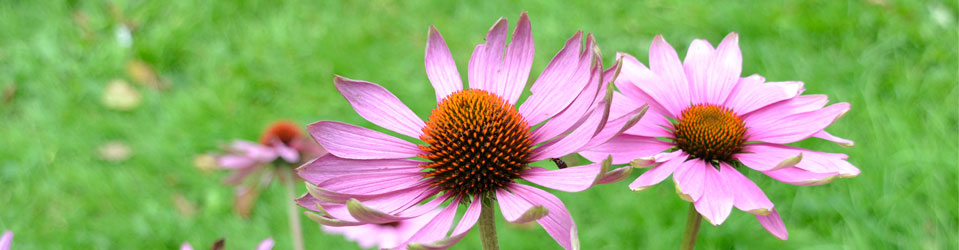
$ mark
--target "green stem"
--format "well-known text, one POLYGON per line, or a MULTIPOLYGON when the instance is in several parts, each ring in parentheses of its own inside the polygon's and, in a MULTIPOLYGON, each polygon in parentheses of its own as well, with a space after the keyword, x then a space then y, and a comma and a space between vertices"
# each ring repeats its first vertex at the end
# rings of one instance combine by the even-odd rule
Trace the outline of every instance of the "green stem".
POLYGON ((296 196, 296 190, 294 184, 295 178, 293 172, 293 168, 286 166, 280 166, 281 171, 285 180, 279 180, 285 185, 286 191, 286 198, 284 204, 286 202, 293 249, 298 250, 303 250, 304 248, 301 224, 297 211, 296 205, 294 201, 296 196))
POLYGON ((492 203, 484 200, 474 200, 474 202, 483 202, 482 209, 479 219, 479 224, 482 241, 482 246, 484 250, 499 250, 496 232, 495 223, 494 212, 493 208, 492 203))
POLYGON ((684 232, 680 249, 685 250, 690 250, 694 249, 695 243, 699 230, 702 219, 702 215, 697 212, 693 203, 690 203, 685 232, 684 232))

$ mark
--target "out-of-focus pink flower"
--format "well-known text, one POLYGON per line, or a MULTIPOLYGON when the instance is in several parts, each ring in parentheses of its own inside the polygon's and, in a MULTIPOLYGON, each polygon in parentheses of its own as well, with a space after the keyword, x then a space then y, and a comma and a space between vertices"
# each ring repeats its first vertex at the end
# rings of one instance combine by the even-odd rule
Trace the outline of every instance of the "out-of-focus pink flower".
POLYGON ((9 250, 12 244, 13 237, 13 233, 10 231, 5 231, 1 237, 0 235, 0 250, 9 250))
POLYGON ((323 225, 323 230, 329 233, 344 235, 348 239, 357 242, 362 248, 370 248, 376 246, 381 249, 386 248, 392 248, 398 246, 405 239, 409 238, 421 228, 429 222, 430 218, 434 217, 441 211, 437 209, 427 213, 422 216, 411 219, 379 224, 367 224, 355 226, 333 227, 323 225))
POLYGON ((603 133, 608 102, 603 101, 604 85, 602 65, 593 37, 577 32, 556 55, 530 88, 532 94, 520 105, 518 101, 527 83, 534 55, 531 27, 527 14, 523 12, 507 46, 508 23, 504 17, 493 25, 486 37, 486 43, 476 46, 468 68, 469 89, 465 88, 445 41, 435 27, 430 27, 426 49, 425 68, 436 93, 437 105, 426 123, 389 91, 377 84, 337 76, 334 81, 337 88, 360 115, 369 121, 391 131, 424 141, 425 146, 372 130, 334 121, 321 121, 308 126, 309 133, 330 153, 299 168, 297 173, 310 183, 310 193, 298 200, 301 206, 319 212, 313 219, 327 226, 354 226, 368 224, 382 224, 426 217, 430 221, 409 237, 402 238, 398 248, 414 245, 431 248, 448 248, 465 236, 478 220, 484 199, 494 199, 507 221, 517 223, 536 221, 565 249, 578 248, 578 235, 575 223, 563 203, 555 196, 539 188, 515 182, 520 179, 549 188, 570 192, 583 191, 595 184, 616 181, 628 175, 628 171, 607 171, 608 164, 597 163, 554 170, 529 166, 531 162, 551 159, 574 153, 585 145, 604 141, 616 133, 603 133), (466 205, 466 210, 456 227, 451 226, 461 204, 466 205), (428 214, 438 207, 442 207, 440 213, 428 214))
POLYGON ((580 153, 593 161, 612 156, 614 164, 631 162, 638 167, 652 167, 628 186, 635 191, 642 191, 672 175, 677 190, 682 199, 693 202, 696 210, 714 225, 719 225, 726 219, 733 207, 755 214, 757 219, 770 233, 783 240, 788 239, 788 233, 778 213, 760 188, 740 172, 743 166, 759 171, 776 180, 795 185, 817 185, 827 183, 838 177, 855 177, 861 172, 848 162, 845 154, 826 153, 785 145, 812 137, 822 138, 846 146, 853 146, 852 141, 833 136, 824 130, 848 111, 851 106, 844 102, 827 106, 826 95, 800 95, 804 90, 802 82, 766 82, 759 74, 741 78, 742 60, 737 34, 731 33, 715 48, 704 40, 693 40, 682 64, 673 48, 660 36, 655 37, 650 49, 650 68, 645 66, 629 54, 620 54, 623 64, 615 84, 622 93, 614 94, 612 118, 642 104, 648 104, 650 108, 639 124, 603 144, 580 153))

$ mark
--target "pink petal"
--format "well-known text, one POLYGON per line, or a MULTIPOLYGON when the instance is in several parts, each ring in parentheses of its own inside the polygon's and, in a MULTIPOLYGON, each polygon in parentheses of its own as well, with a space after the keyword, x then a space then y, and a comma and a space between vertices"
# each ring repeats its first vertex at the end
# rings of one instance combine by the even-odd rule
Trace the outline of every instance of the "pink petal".
POLYGON ((756 214, 766 214, 773 209, 773 204, 759 187, 745 176, 725 162, 720 162, 721 168, 719 172, 721 178, 725 180, 727 185, 727 191, 734 194, 733 202, 736 208, 748 212, 756 214))
POLYGON ((549 211, 542 204, 533 204, 519 196, 507 190, 501 189, 496 191, 496 199, 504 218, 509 222, 518 224, 530 222, 541 218, 547 215, 549 211))
POLYGON ((273 249, 274 245, 274 241, 271 236, 271 238, 268 238, 259 243, 257 247, 256 246, 256 250, 269 250, 273 249))
MULTIPOLYGON (((605 122, 605 118, 602 111, 590 111, 589 116, 581 125, 568 134, 564 136, 540 146, 532 149, 532 153, 530 157, 530 161, 537 161, 549 158, 556 158, 573 153, 580 149, 584 145, 589 142, 592 137, 598 132, 600 124, 605 122)), ((596 108, 603 108, 601 107, 593 107, 596 108)))
POLYGON ((415 211, 403 211, 433 196, 437 193, 434 191, 416 192, 404 192, 391 196, 384 196, 363 202, 353 199, 347 201, 346 207, 351 217, 360 222, 375 224, 381 224, 405 220, 421 216, 438 206, 444 199, 437 201, 430 202, 421 206, 416 207, 415 211), (404 212, 400 214, 395 214, 400 211, 404 212))
POLYGON ((530 21, 526 12, 523 12, 520 17, 511 39, 510 43, 507 47, 503 65, 499 72, 501 79, 497 79, 493 83, 499 91, 493 92, 498 94, 510 103, 515 105, 527 83, 534 56, 534 44, 531 29, 530 21))
POLYGON ((565 109, 551 118, 544 124, 536 129, 532 132, 531 139, 536 143, 547 141, 561 134, 569 132, 579 124, 587 117, 586 113, 594 107, 594 102, 599 94, 599 88, 601 79, 600 76, 601 65, 597 65, 593 70, 592 75, 587 85, 565 109))
MULTIPOLYGON (((180 246, 180 250, 194 250, 194 249, 189 243, 185 242, 180 246)), ((7 246, 5 247, 4 245, 0 244, 0 250, 9 250, 9 246, 7 246)))
POLYGON ((414 243, 428 243, 437 241, 445 238, 450 229, 457 210, 462 199, 461 197, 457 197, 449 204, 435 217, 422 228, 414 234, 411 238, 407 240, 407 244, 414 243))
POLYGON ((820 152, 786 146, 783 147, 792 148, 802 151, 804 156, 802 161, 795 165, 797 167, 811 172, 820 173, 827 173, 829 174, 838 173, 839 177, 846 178, 858 176, 860 174, 860 170, 847 161, 848 157, 847 155, 843 154, 820 152))
POLYGON ((747 114, 741 113, 748 128, 754 123, 758 123, 761 121, 774 121, 783 119, 788 116, 822 109, 828 102, 828 97, 824 95, 801 95, 796 97, 774 103, 760 108, 747 114))
POLYGON ((621 134, 598 146, 579 152, 584 157, 594 162, 599 162, 611 155, 613 158, 612 164, 622 164, 627 163, 635 159, 652 156, 673 147, 671 143, 660 140, 656 138, 626 134, 621 134))
POLYGON ((731 108, 740 115, 744 115, 774 103, 796 97, 803 91, 803 82, 772 82, 764 83, 765 79, 758 75, 752 75, 745 78, 740 78, 738 83, 723 106, 731 108))
POLYGON ((613 95, 613 101, 611 104, 609 114, 610 119, 604 126, 583 148, 587 149, 595 147, 607 142, 613 138, 624 133, 638 124, 649 110, 648 105, 644 106, 621 105, 629 100, 621 99, 619 103, 616 103, 617 97, 622 98, 621 94, 615 93, 613 95), (622 110, 622 107, 617 106, 632 106, 633 109, 626 111, 622 110))
POLYGON ((494 83, 497 79, 497 73, 501 66, 504 53, 508 24, 506 18, 500 18, 490 29, 485 38, 486 43, 477 45, 474 50, 468 66, 468 75, 469 85, 471 89, 477 89, 486 90, 498 95, 502 94, 495 91, 494 83))
POLYGON ((734 33, 729 33, 717 47, 715 53, 707 70, 709 73, 706 86, 704 103, 721 104, 726 101, 730 93, 736 87, 742 71, 742 55, 739 46, 738 34, 734 33))
POLYGON ((782 240, 788 240, 788 232, 780 216, 774 208, 769 215, 755 215, 760 224, 769 232, 778 238, 782 240))
POLYGON ((648 85, 666 85, 661 78, 631 55, 623 53, 617 53, 617 57, 622 59, 622 68, 620 73, 614 83, 621 92, 625 96, 632 102, 636 104, 644 103, 650 105, 650 111, 661 114, 672 114, 665 107, 666 104, 662 103, 658 99, 654 99, 646 89, 651 88, 657 94, 670 94, 669 90, 662 86, 645 86, 648 85))
POLYGON ((835 179, 840 173, 816 173, 797 167, 789 167, 787 168, 763 172, 764 174, 784 183, 795 185, 820 185, 828 183, 835 179))
POLYGON ((658 166, 653 167, 639 176, 636 180, 629 184, 629 188, 634 191, 642 191, 650 187, 663 181, 672 174, 686 161, 687 157, 685 154, 680 151, 675 152, 681 152, 674 157, 674 158, 667 160, 658 166))
POLYGON ((713 168, 700 159, 691 159, 682 163, 673 173, 673 178, 676 183, 679 193, 686 195, 690 202, 698 201, 704 193, 706 178, 706 168, 713 168))
POLYGON ((536 184, 549 188, 567 192, 578 192, 586 190, 594 184, 597 179, 601 175, 603 170, 601 161, 592 164, 555 170, 548 170, 538 167, 532 167, 522 173, 521 178, 536 184))
POLYGON ((712 166, 706 165, 705 170, 704 185, 702 197, 693 203, 697 211, 704 216, 704 218, 714 225, 719 225, 723 223, 730 213, 734 203, 734 194, 727 187, 726 181, 716 168, 712 166))
POLYGON ((482 209, 480 197, 476 196, 471 203, 451 235, 447 238, 427 244, 422 244, 418 246, 418 248, 427 249, 446 249, 458 243, 473 227, 478 220, 482 209))
POLYGON ((678 117, 681 111, 690 105, 691 102, 696 103, 702 102, 704 100, 691 100, 689 94, 688 83, 681 63, 674 49, 663 39, 662 35, 657 35, 651 45, 649 54, 650 62, 650 68, 664 82, 656 84, 642 84, 638 87, 658 101, 668 112, 673 117, 678 117))
MULTIPOLYGON (((10 231, 5 231, 0 239, 0 250, 9 250, 12 244, 13 236, 14 236, 12 232, 10 231)), ((184 244, 184 245, 189 246, 189 244, 185 243, 184 244)))
POLYGON ((334 121, 319 121, 308 126, 308 130, 318 143, 332 154, 342 158, 357 159, 393 159, 415 157, 423 152, 414 144, 383 133, 352 125, 334 121))
POLYGON ((589 82, 591 70, 591 63, 595 61, 594 54, 590 50, 594 48, 591 41, 587 41, 586 51, 581 51, 583 41, 582 32, 578 32, 567 40, 566 44, 555 56, 532 85, 530 89, 531 94, 525 102, 519 107, 519 111, 530 125, 538 124, 557 114, 566 108, 589 82))
POLYGON ((217 165, 225 169, 236 169, 247 168, 259 163, 254 160, 244 155, 238 154, 229 154, 217 157, 217 165))
POLYGON ((270 162, 276 159, 277 156, 273 149, 264 145, 247 141, 240 140, 236 140, 230 146, 232 150, 239 151, 248 158, 252 159, 259 162, 270 162))
POLYGON ((766 171, 793 166, 800 162, 804 156, 801 151, 791 148, 784 147, 776 144, 762 143, 745 144, 743 151, 745 152, 734 154, 733 158, 738 160, 748 167, 760 171, 766 171))
POLYGON ((576 225, 562 201, 553 195, 537 188, 517 183, 513 183, 508 188, 516 195, 521 197, 530 203, 536 205, 542 205, 549 211, 547 215, 541 218, 537 221, 547 232, 558 243, 566 249, 579 249, 579 240, 576 225))
POLYGON ((427 75, 435 90, 436 94, 437 102, 442 101, 447 96, 452 93, 463 89, 463 84, 455 63, 445 41, 440 33, 434 26, 430 26, 425 55, 425 66, 427 75))
POLYGON ((708 92, 710 89, 711 80, 710 64, 714 58, 715 50, 708 41, 700 39, 696 39, 690 44, 683 63, 683 67, 689 83, 690 98, 693 100, 710 100, 708 92))
POLYGON ((324 200, 344 202, 350 198, 357 198, 361 200, 366 200, 359 197, 378 197, 393 192, 428 185, 428 181, 423 179, 422 175, 417 173, 387 173, 389 174, 371 175, 352 175, 340 176, 317 184, 317 187, 325 191, 325 197, 316 197, 324 200))
POLYGON ((282 158, 289 163, 295 163, 299 162, 300 157, 298 152, 294 149, 288 146, 277 139, 274 139, 277 141, 273 143, 273 148, 277 155, 282 158))
POLYGON ((423 162, 407 159, 362 160, 341 158, 331 154, 328 154, 317 158, 305 164, 297 169, 297 174, 302 178, 312 183, 321 183, 332 178, 348 175, 357 175, 362 174, 375 175, 385 173, 407 173, 418 172, 422 169, 419 167, 423 162))
POLYGON ((749 140, 760 141, 774 143, 791 143, 805 139, 826 128, 843 115, 850 110, 850 105, 847 103, 838 103, 819 110, 791 115, 777 120, 747 120, 745 125, 749 128, 747 132, 749 140))
POLYGON ((813 137, 815 137, 831 141, 842 146, 848 147, 852 147, 855 145, 853 141, 835 136, 823 130, 813 134, 813 137))
POLYGON ((351 104, 358 114, 373 123, 384 128, 412 137, 417 138, 422 134, 421 128, 425 127, 425 123, 393 94, 381 86, 370 82, 354 80, 336 76, 334 82, 337 88, 342 94, 351 104))

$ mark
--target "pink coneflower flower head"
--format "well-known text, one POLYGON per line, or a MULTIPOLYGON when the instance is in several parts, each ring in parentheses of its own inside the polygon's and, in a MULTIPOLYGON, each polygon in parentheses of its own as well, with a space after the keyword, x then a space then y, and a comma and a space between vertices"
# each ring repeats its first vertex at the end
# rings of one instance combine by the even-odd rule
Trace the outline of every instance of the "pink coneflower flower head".
POLYGON ((599 163, 552 170, 529 166, 530 163, 568 155, 591 142, 604 141, 613 135, 599 131, 607 121, 608 105, 602 101, 602 64, 592 36, 577 32, 556 55, 529 90, 533 93, 521 104, 517 103, 529 77, 534 52, 531 27, 527 14, 523 12, 507 46, 507 22, 504 17, 493 25, 486 37, 486 43, 476 46, 467 70, 469 87, 465 89, 453 59, 439 31, 430 26, 425 58, 426 72, 436 92, 437 104, 425 122, 385 88, 373 83, 336 77, 333 83, 360 115, 375 124, 402 135, 422 140, 420 145, 377 131, 333 121, 322 121, 309 125, 308 130, 329 153, 297 169, 300 176, 309 182, 309 193, 298 200, 301 206, 320 212, 310 217, 322 224, 330 226, 352 226, 366 224, 381 224, 422 217, 429 217, 429 222, 396 247, 446 248, 456 243, 475 225, 486 200, 497 205, 508 222, 519 223, 537 221, 564 249, 577 248, 578 241, 575 224, 563 203, 555 196, 539 188, 515 182, 519 178, 549 188, 571 192, 582 191, 595 184, 616 181, 628 175, 629 171, 607 171, 608 164, 599 163), (459 204, 467 204, 466 211, 454 229, 450 231, 459 204), (441 206, 441 212, 433 215, 427 213, 441 206))
MULTIPOLYGON (((271 237, 260 242, 255 249, 258 250, 269 250, 273 249, 275 242, 271 237)), ((223 249, 225 245, 225 241, 222 239, 220 239, 211 246, 211 250, 218 250, 223 249)), ((180 250, 194 250, 191 244, 185 242, 181 245, 180 250)))
POLYGON ((370 248, 375 246, 381 249, 384 249, 396 247, 406 239, 408 239, 425 225, 441 211, 436 209, 421 216, 406 220, 377 224, 367 224, 355 226, 332 227, 324 225, 322 229, 326 232, 334 234, 342 234, 348 239, 357 242, 361 248, 370 248))
POLYGON ((615 84, 622 93, 614 95, 613 106, 628 107, 646 103, 651 107, 640 123, 603 144, 580 153, 589 159, 600 160, 612 153, 613 163, 631 163, 638 167, 652 167, 628 186, 635 191, 642 191, 672 175, 678 193, 683 199, 694 203, 695 209, 714 225, 719 225, 726 219, 733 207, 752 213, 767 230, 783 241, 789 236, 776 209, 760 188, 739 171, 751 169, 783 182, 796 185, 815 185, 827 183, 837 177, 853 177, 861 172, 846 161, 847 155, 821 152, 785 145, 812 137, 821 138, 852 147, 852 141, 833 136, 824 130, 849 110, 849 103, 839 103, 827 106, 827 97, 823 95, 799 95, 804 91, 802 82, 766 82, 759 74, 741 78, 742 58, 736 33, 731 33, 715 48, 703 39, 693 41, 682 63, 676 52, 660 35, 655 38, 650 49, 650 69, 628 54, 621 54, 623 65, 615 84))
POLYGON ((323 154, 324 150, 307 137, 303 136, 300 129, 295 123, 285 120, 280 120, 268 125, 260 137, 259 143, 243 140, 236 140, 226 149, 227 153, 217 157, 217 163, 221 168, 233 170, 232 174, 223 181, 228 184, 237 186, 235 193, 235 206, 238 213, 244 217, 248 216, 261 186, 269 184, 275 176, 282 176, 275 173, 278 167, 297 167, 307 160, 323 154))
POLYGON ((9 250, 11 246, 13 238, 13 233, 10 231, 5 231, 0 238, 0 250, 9 250))

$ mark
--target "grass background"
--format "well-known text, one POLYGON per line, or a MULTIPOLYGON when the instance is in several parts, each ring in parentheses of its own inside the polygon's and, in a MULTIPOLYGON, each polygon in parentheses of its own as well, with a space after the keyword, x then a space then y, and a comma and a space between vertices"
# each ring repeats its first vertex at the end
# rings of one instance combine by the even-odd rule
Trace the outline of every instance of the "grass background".
MULTIPOLYGON (((263 192, 250 220, 242 220, 232 212, 232 189, 220 184, 225 172, 205 172, 193 167, 192 158, 236 137, 252 139, 273 119, 290 118, 304 125, 318 120, 337 120, 373 127, 354 112, 332 86, 333 73, 380 83, 407 103, 422 118, 430 112, 435 100, 422 65, 427 26, 436 25, 445 37, 464 77, 468 57, 497 17, 509 17, 512 27, 521 10, 530 11, 537 52, 531 80, 577 29, 595 34, 609 64, 615 51, 630 52, 646 63, 649 44, 655 34, 663 34, 682 55, 692 38, 706 38, 716 45, 727 32, 740 32, 745 74, 760 73, 770 80, 803 80, 808 93, 828 94, 833 102, 851 102, 853 110, 829 129, 831 133, 857 141, 857 147, 845 148, 813 139, 798 144, 818 150, 846 153, 863 174, 814 188, 790 186, 752 172, 746 175, 758 183, 779 209, 790 233, 789 241, 780 241, 767 233, 749 214, 736 210, 721 227, 703 225, 698 243, 699 248, 888 249, 956 249, 959 235, 959 203, 957 55, 957 3, 953 1, 766 1, 704 4, 697 1, 590 1, 562 3, 551 1, 485 1, 470 3, 411 1, 115 1, 37 1, 9 0, 0 2, 0 87, 16 86, 17 92, 0 108, 0 229, 15 230, 14 249, 174 249, 186 240, 203 249, 219 237, 226 237, 228 249, 248 249, 267 236, 275 237, 278 249, 290 249, 281 185, 273 185, 263 192), (99 103, 106 84, 113 79, 132 79, 125 66, 133 58, 149 63, 171 88, 160 91, 136 85, 144 100, 136 110, 123 112, 105 108, 99 103), (108 141, 125 141, 132 150, 132 158, 117 164, 99 159, 96 148, 108 141), (136 24, 131 48, 120 47, 115 36, 120 16, 136 24), (183 214, 173 207, 179 194, 197 209, 194 214, 183 214)), ((677 248, 684 225, 687 203, 678 199, 668 184, 638 194, 627 191, 625 182, 597 187, 581 193, 557 193, 576 219, 584 249, 677 248)), ((510 227, 499 220, 500 240, 504 249, 538 249, 559 247, 542 229, 510 227)), ((349 249, 358 247, 339 236, 323 234, 312 221, 302 217, 309 249, 349 249)), ((475 231, 453 249, 479 249, 479 238, 475 231)))

